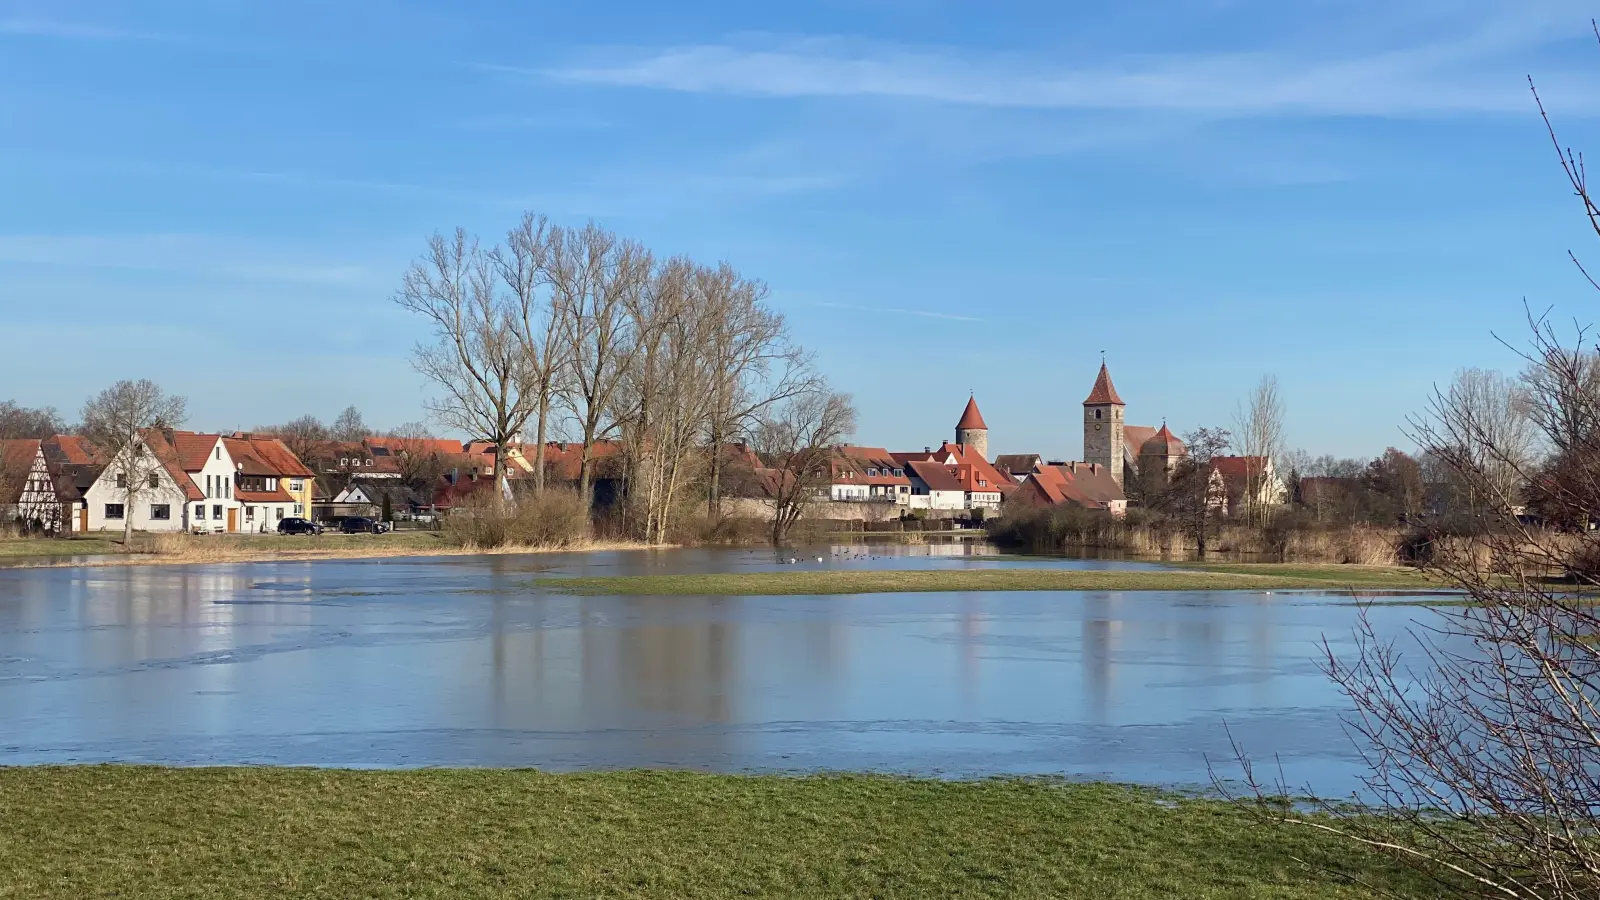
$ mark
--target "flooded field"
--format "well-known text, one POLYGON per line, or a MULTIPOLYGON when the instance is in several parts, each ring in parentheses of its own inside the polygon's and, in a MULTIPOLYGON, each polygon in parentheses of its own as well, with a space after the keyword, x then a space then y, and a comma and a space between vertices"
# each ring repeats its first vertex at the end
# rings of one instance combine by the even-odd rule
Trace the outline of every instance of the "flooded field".
MULTIPOLYGON (((154 567, 0 570, 0 765, 116 761, 186 764, 245 763, 365 767, 532 766, 552 769, 668 767, 723 771, 869 770, 955 776, 1045 773, 1189 787, 1208 782, 1207 761, 1231 760, 1223 722, 1254 754, 1278 756, 1289 779, 1331 793, 1352 790, 1359 764, 1338 720, 1347 704, 1316 668, 1319 639, 1347 647, 1354 611, 1348 595, 1275 592, 1033 592, 761 597, 579 597, 542 593, 532 582, 541 571, 575 575, 748 571, 791 565, 767 551, 677 551, 154 567)), ((979 546, 813 548, 793 564, 815 568, 1137 567, 1130 562, 998 558, 979 546)), ((1378 626, 1396 631, 1426 611, 1394 605, 1372 611, 1378 626)))

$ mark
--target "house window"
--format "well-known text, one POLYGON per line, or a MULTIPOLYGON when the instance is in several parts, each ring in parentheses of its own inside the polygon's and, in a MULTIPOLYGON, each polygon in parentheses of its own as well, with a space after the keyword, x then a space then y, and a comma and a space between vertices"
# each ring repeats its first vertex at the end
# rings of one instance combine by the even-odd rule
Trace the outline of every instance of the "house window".
POLYGON ((245 519, 248 521, 253 521, 255 517, 255 508, 252 506, 245 506, 245 519))
POLYGON ((150 473, 148 480, 148 484, 150 488, 159 488, 160 486, 159 473, 150 473))
POLYGON ((893 471, 895 477, 904 477, 904 470, 901 468, 895 468, 893 471))
POLYGON ((979 487, 986 487, 987 484, 985 479, 980 478, 977 482, 979 487))
POLYGON ((171 518, 171 509, 169 504, 152 504, 150 508, 150 519, 158 521, 169 521, 171 518))
POLYGON ((215 459, 220 460, 220 446, 216 446, 218 447, 214 448, 215 459))
POLYGON ((366 465, 370 467, 374 464, 372 459, 368 459, 367 461, 366 459, 366 465))
POLYGON ((276 519, 281 521, 284 517, 284 511, 282 507, 276 507, 276 519))
POLYGON ((878 471, 876 468, 870 467, 867 470, 867 475, 870 477, 875 477, 878 475, 878 471))
POLYGON ((340 463, 341 466, 349 466, 349 458, 341 458, 340 463))
POLYGON ((297 479, 295 480, 291 480, 290 485, 290 490, 294 492, 299 492, 303 490, 303 481, 297 479))
POLYGON ((116 484, 119 489, 126 489, 128 482, 127 475, 124 473, 118 473, 116 477, 116 484))
POLYGON ((221 520, 223 517, 223 505, 219 504, 214 504, 212 507, 212 520, 221 520))
POLYGON ((202 504, 196 504, 194 508, 194 519, 198 521, 205 519, 205 506, 202 504))
POLYGON ((294 516, 299 517, 304 515, 304 504, 296 503, 294 506, 294 516))
POLYGON ((125 513, 125 509, 124 504, 111 504, 109 503, 104 505, 104 517, 109 520, 123 520, 125 513))

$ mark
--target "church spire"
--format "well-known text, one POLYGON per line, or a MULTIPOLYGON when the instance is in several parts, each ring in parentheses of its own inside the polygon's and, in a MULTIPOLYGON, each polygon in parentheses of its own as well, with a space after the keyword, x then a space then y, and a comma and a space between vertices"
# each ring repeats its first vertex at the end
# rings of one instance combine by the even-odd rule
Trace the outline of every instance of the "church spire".
POLYGON ((1090 394, 1084 402, 1084 406, 1113 404, 1122 406, 1126 405, 1117 393, 1112 383, 1106 363, 1103 360, 1098 375, 1090 394))

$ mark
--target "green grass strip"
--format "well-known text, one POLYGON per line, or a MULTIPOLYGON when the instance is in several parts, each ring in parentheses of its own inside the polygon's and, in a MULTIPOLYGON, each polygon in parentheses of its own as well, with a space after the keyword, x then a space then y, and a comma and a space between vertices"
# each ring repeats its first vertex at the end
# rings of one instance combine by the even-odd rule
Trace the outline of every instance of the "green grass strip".
POLYGON ((1289 571, 1243 571, 1190 568, 1163 570, 1095 570, 1022 568, 957 569, 898 571, 808 570, 802 565, 782 571, 766 572, 586 577, 552 577, 536 581, 537 587, 556 592, 587 595, 745 595, 754 596, 924 592, 1031 591, 1163 591, 1341 589, 1438 589, 1413 570, 1346 567, 1294 567, 1289 571))
POLYGON ((503 770, 374 772, 292 769, 79 768, 0 768, 0 898, 79 900, 90 897, 189 898, 698 898, 1091 898, 1101 900, 1371 897, 1371 892, 1325 872, 1342 869, 1397 895, 1422 888, 1382 859, 1310 829, 1268 826, 1224 802, 1175 799, 1131 788, 1029 781, 952 782, 864 776, 768 777, 632 772, 559 775, 503 770))

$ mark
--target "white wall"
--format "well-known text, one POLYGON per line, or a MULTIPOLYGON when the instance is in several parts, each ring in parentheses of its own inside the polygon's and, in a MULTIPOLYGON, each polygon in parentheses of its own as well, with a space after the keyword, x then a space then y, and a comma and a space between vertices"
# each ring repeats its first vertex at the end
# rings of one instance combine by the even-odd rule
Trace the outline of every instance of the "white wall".
POLYGON ((194 515, 196 507, 202 505, 200 501, 190 502, 190 512, 193 524, 199 530, 218 532, 227 531, 229 509, 242 510, 236 515, 240 530, 244 529, 242 509, 243 504, 233 498, 234 480, 236 465, 219 437, 208 454, 205 465, 198 471, 187 473, 206 498, 203 502, 204 517, 194 515))
POLYGON ((119 464, 109 465, 85 494, 89 531, 123 531, 126 519, 107 519, 106 504, 123 504, 124 518, 131 517, 134 531, 176 532, 185 530, 187 520, 184 492, 164 467, 156 466, 153 473, 157 476, 157 487, 144 486, 138 493, 130 511, 127 490, 117 487, 117 477, 122 468, 119 464), (168 519, 156 519, 152 517, 152 506, 167 505, 168 519))

